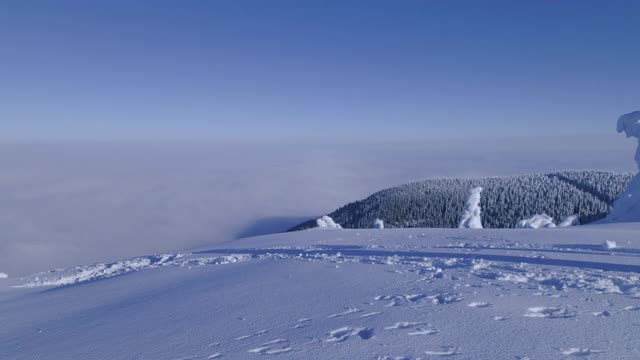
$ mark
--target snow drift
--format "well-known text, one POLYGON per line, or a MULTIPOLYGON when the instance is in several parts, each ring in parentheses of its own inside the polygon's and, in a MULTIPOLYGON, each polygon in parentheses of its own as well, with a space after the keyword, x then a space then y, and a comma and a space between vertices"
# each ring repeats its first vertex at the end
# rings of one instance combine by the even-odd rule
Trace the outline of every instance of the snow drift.
POLYGON ((481 206, 480 208, 481 193, 483 189, 482 187, 475 187, 470 190, 467 200, 466 199, 464 210, 458 228, 475 228, 477 229, 482 228, 481 217, 481 206))
MULTIPOLYGON (((635 222, 640 221, 640 174, 636 174, 627 187, 625 191, 614 203, 612 210, 606 219, 609 222, 635 222)), ((617 125, 617 131, 620 133, 625 133, 626 137, 635 137, 638 141, 638 147, 635 156, 635 160, 640 170, 640 111, 636 111, 621 116, 618 120, 617 125)))

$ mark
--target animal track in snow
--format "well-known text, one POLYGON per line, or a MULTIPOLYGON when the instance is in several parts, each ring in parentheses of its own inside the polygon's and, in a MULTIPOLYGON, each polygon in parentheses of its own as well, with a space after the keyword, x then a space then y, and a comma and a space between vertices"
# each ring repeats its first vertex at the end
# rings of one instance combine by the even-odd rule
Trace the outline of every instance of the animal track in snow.
POLYGON ((576 316, 576 314, 563 307, 532 307, 528 309, 528 312, 523 316, 533 318, 571 318, 576 316))

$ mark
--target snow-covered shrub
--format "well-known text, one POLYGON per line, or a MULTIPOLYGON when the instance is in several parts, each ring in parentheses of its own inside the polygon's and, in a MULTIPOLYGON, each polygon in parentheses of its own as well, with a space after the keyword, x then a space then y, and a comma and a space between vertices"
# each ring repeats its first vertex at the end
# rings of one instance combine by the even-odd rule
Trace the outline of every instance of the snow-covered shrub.
POLYGON ((482 228, 481 215, 481 208, 480 206, 482 187, 474 187, 469 191, 460 222, 458 226, 460 228, 471 228, 478 229, 482 228))
POLYGON ((580 223, 577 215, 571 215, 566 217, 556 226, 561 227, 569 227, 573 226, 580 225, 580 223))
POLYGON ((373 224, 373 228, 376 229, 384 229, 384 221, 380 219, 376 219, 373 224))
POLYGON ((521 220, 516 223, 516 228, 531 228, 535 229, 542 228, 552 228, 556 227, 555 223, 553 222, 553 218, 545 214, 537 214, 530 217, 521 220))
MULTIPOLYGON (((627 187, 624 193, 615 202, 612 210, 605 221, 612 222, 635 222, 640 221, 640 174, 636 174, 627 187)), ((621 116, 618 120, 617 125, 617 131, 620 133, 624 132, 627 137, 635 137, 638 141, 638 147, 636 151, 635 158, 638 168, 640 168, 640 111, 636 111, 621 116)))
POLYGON ((322 228, 336 228, 338 229, 343 228, 338 224, 330 217, 326 215, 325 215, 320 218, 316 220, 317 227, 322 228))

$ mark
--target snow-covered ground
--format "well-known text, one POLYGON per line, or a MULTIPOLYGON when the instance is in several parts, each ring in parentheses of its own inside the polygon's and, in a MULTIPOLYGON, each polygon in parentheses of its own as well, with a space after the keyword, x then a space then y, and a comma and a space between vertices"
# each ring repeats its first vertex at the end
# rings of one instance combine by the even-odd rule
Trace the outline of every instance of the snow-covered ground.
POLYGON ((640 223, 623 223, 536 230, 424 229, 349 230, 321 229, 235 240, 188 252, 138 257, 106 264, 76 267, 23 278, 0 279, 0 359, 213 359, 217 358, 348 359, 541 359, 585 358, 594 359, 640 359, 640 223), (616 248, 608 248, 605 241, 616 242, 616 248))

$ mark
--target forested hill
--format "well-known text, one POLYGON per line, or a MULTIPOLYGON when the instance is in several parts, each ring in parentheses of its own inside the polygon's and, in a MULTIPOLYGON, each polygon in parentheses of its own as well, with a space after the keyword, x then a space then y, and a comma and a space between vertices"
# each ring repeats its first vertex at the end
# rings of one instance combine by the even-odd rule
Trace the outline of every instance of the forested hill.
MULTIPOLYGON (((427 227, 451 228, 457 227, 466 195, 470 188, 477 186, 483 187, 481 203, 482 211, 482 223, 485 228, 511 228, 520 220, 530 215, 546 213, 557 221, 568 215, 578 215, 581 225, 604 218, 615 200, 623 193, 633 174, 596 171, 564 171, 555 173, 501 177, 471 178, 445 178, 431 179, 387 189, 375 193, 365 199, 347 204, 328 215, 344 228, 370 228, 376 219, 382 219, 387 227, 393 228, 414 227, 427 227)), ((315 227, 315 220, 311 220, 289 229, 292 231, 315 227)))

